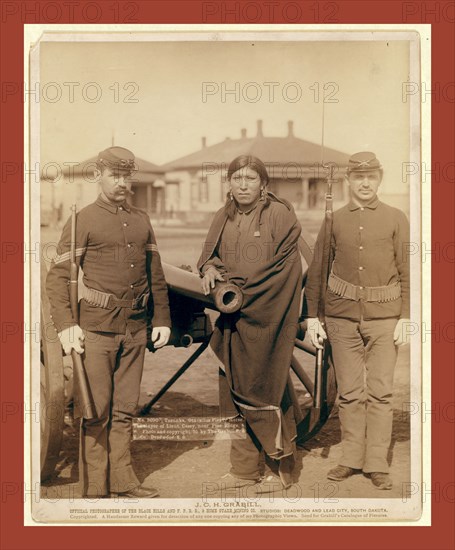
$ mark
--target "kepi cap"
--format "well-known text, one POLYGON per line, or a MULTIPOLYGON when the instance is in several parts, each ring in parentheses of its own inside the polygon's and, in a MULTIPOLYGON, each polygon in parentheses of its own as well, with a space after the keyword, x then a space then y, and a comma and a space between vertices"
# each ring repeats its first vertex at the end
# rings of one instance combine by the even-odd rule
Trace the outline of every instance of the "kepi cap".
POLYGON ((362 172, 374 170, 383 170, 379 160, 377 159, 375 154, 371 152, 360 152, 351 156, 348 163, 347 172, 348 174, 352 172, 362 172))
POLYGON ((132 171, 137 169, 134 154, 129 150, 125 148, 117 146, 113 146, 101 151, 98 155, 97 162, 109 168, 128 171, 132 171))

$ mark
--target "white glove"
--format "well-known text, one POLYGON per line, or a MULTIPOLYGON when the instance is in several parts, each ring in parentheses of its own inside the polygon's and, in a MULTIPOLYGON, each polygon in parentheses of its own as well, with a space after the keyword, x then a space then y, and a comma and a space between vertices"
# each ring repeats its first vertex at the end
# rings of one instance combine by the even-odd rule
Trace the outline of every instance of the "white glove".
POLYGON ((170 338, 171 330, 169 327, 154 327, 152 330, 151 339, 153 343, 155 349, 161 348, 166 345, 170 338))
POLYGON ((410 334, 409 329, 411 323, 410 319, 402 319, 404 318, 398 320, 397 324, 394 331, 394 342, 396 346, 404 345, 409 343, 409 338, 410 334))
POLYGON ((84 351, 83 347, 85 338, 83 331, 79 325, 75 325, 65 329, 58 333, 58 336, 61 342, 64 351, 66 355, 70 354, 73 348, 77 353, 82 354, 84 351))
POLYGON ((322 349, 322 340, 327 340, 327 335, 323 327, 318 318, 307 318, 307 328, 312 344, 317 348, 322 349))

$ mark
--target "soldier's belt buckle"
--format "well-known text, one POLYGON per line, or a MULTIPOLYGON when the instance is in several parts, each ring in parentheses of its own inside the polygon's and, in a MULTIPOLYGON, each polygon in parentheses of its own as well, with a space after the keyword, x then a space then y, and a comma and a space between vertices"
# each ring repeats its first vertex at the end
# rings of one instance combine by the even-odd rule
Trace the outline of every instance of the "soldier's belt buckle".
POLYGON ((114 297, 112 294, 110 294, 107 301, 106 305, 104 307, 107 309, 113 309, 114 305, 113 303, 114 297))
POLYGON ((358 300, 361 301, 365 300, 366 296, 366 289, 363 287, 359 287, 361 286, 357 287, 357 292, 358 300))

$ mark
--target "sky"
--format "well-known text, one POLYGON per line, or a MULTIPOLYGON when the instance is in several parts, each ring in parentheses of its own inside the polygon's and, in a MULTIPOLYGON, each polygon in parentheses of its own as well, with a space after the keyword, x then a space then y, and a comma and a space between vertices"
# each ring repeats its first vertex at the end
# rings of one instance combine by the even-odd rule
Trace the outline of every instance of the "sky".
POLYGON ((39 73, 41 162, 83 161, 114 143, 129 148, 138 156, 156 164, 162 164, 200 149, 202 136, 206 137, 208 146, 230 137, 239 138, 241 128, 246 128, 248 137, 256 135, 256 120, 262 119, 264 136, 287 136, 287 120, 294 120, 294 133, 297 137, 317 143, 321 142, 323 86, 327 86, 324 113, 324 145, 349 153, 365 150, 374 151, 383 164, 389 191, 401 185, 402 163, 408 161, 410 152, 410 103, 403 100, 403 86, 410 78, 409 41, 395 40, 391 32, 388 40, 371 40, 373 32, 362 41, 355 34, 332 35, 336 40, 316 40, 314 33, 298 33, 298 40, 282 41, 277 34, 265 41, 258 39, 228 41, 217 35, 209 35, 210 40, 149 40, 141 33, 130 33, 130 41, 82 41, 75 35, 62 42, 41 40, 39 73))

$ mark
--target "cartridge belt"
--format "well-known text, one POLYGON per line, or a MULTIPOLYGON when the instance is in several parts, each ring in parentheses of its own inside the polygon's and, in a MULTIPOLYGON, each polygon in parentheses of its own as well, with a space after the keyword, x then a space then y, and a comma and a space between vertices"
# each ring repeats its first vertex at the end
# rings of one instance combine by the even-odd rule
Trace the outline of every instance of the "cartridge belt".
POLYGON ((123 299, 119 299, 112 294, 99 291, 95 289, 84 287, 82 293, 82 298, 91 305, 97 307, 108 309, 113 309, 117 307, 128 308, 135 310, 144 308, 146 306, 150 293, 148 292, 137 298, 125 300, 123 299))
POLYGON ((369 302, 389 302, 398 299, 401 295, 401 283, 398 281, 390 285, 373 287, 364 286, 366 287, 354 285, 346 281, 331 273, 328 280, 328 288, 336 295, 349 300, 369 302))

